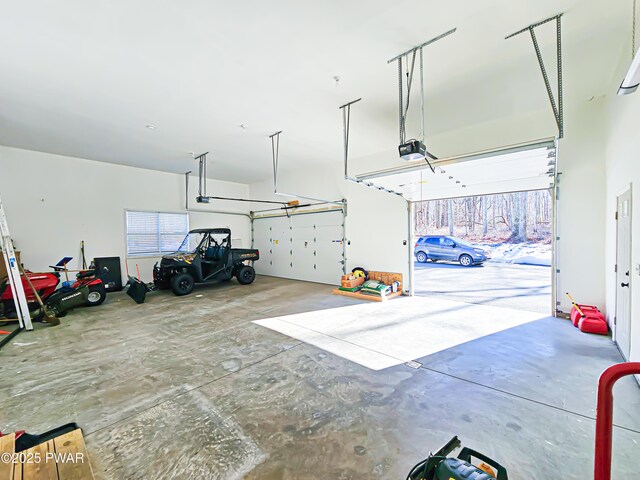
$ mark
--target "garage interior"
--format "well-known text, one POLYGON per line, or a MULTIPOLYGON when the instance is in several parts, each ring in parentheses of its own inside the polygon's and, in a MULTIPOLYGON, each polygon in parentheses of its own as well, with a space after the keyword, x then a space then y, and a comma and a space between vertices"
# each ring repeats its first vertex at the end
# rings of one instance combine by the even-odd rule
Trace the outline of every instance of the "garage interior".
POLYGON ((1 25, 0 80, 0 228, 3 258, 0 269, 0 479, 211 479, 413 479, 636 478, 640 435, 640 323, 632 319, 640 307, 639 219, 633 188, 640 175, 637 161, 640 61, 635 40, 637 3, 573 0, 461 2, 275 2, 84 2, 4 1, 1 25), (416 271, 414 215, 418 202, 526 191, 548 191, 552 200, 552 271, 545 308, 523 308, 516 292, 500 293, 501 279, 471 276, 482 269, 416 271), (501 299, 497 302, 471 301, 445 291, 470 283, 501 299), (476 452, 469 458, 459 448, 437 451, 454 437, 476 452), (422 274, 434 285, 426 296, 418 283, 422 274))

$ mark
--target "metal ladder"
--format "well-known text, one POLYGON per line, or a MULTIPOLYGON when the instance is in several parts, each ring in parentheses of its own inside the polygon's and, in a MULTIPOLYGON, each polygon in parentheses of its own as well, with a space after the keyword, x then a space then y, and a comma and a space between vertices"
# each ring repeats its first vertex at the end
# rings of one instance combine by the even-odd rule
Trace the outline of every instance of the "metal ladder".
POLYGON ((30 331, 33 327, 18 265, 9 230, 4 209, 1 198, 0 199, 0 234, 2 251, 8 276, 10 286, 12 289, 16 311, 20 327, 30 331))

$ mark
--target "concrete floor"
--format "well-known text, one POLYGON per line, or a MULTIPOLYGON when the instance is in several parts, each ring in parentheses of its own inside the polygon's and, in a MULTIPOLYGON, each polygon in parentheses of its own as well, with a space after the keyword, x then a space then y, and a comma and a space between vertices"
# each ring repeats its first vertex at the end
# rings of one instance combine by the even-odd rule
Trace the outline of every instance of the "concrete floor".
MULTIPOLYGON (((4 432, 23 428, 36 433, 73 420, 83 427, 97 479, 239 478, 260 479, 403 479, 411 466, 457 433, 465 444, 485 452, 508 467, 511 479, 550 478, 574 479, 591 478, 596 380, 602 369, 622 359, 609 338, 582 334, 566 321, 547 317, 418 359, 424 366, 416 370, 400 364, 377 372, 254 324, 251 320, 355 304, 357 300, 330 295, 330 286, 259 277, 251 287, 231 283, 198 289, 191 296, 178 298, 167 292, 150 293, 146 304, 137 306, 126 295, 112 294, 101 308, 75 310, 57 327, 42 326, 32 333, 23 333, 0 352, 0 427, 4 432)), ((619 478, 636 478, 640 445, 640 390, 633 379, 624 379, 616 388, 614 474, 619 478)))
POLYGON ((434 296, 456 301, 511 308, 543 313, 549 315, 552 310, 551 289, 551 268, 542 266, 508 264, 489 261, 480 266, 466 267, 451 263, 414 262, 415 270, 415 294, 422 296, 434 296))

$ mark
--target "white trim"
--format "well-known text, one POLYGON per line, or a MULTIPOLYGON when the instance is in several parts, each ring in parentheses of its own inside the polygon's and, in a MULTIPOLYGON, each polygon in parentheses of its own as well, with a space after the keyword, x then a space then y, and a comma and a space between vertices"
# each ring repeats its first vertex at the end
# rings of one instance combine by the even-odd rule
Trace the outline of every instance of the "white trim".
MULTIPOLYGON (((629 220, 629 262, 630 266, 629 279, 629 283, 633 276, 633 246, 632 242, 633 226, 633 196, 632 183, 629 183, 616 194, 615 211, 617 215, 615 226, 616 235, 615 238, 615 261, 616 269, 614 282, 615 290, 615 300, 613 316, 616 321, 609 324, 612 332, 612 338, 621 354, 626 361, 629 361, 624 350, 618 343, 617 334, 618 321, 617 317, 618 307, 618 275, 617 268, 619 268, 618 261, 618 237, 619 233, 618 226, 619 219, 618 200, 621 196, 629 192, 629 207, 630 211, 629 220)), ((632 310, 633 306, 632 297, 633 288, 630 282, 629 288, 629 305, 628 344, 628 352, 630 355, 632 344, 632 334, 631 330, 632 318, 632 310)))

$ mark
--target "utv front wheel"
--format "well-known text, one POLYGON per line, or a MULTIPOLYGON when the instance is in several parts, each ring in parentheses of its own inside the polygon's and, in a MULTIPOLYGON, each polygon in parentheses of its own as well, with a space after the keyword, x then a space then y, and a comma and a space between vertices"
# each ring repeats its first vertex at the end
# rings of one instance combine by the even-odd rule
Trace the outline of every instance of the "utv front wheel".
POLYGON ((245 285, 250 284, 254 281, 255 277, 255 271, 253 267, 246 265, 241 267, 236 274, 237 279, 240 284, 245 285))
POLYGON ((174 294, 178 296, 188 295, 193 290, 194 284, 194 278, 188 273, 181 273, 174 276, 171 280, 171 289, 174 294))

